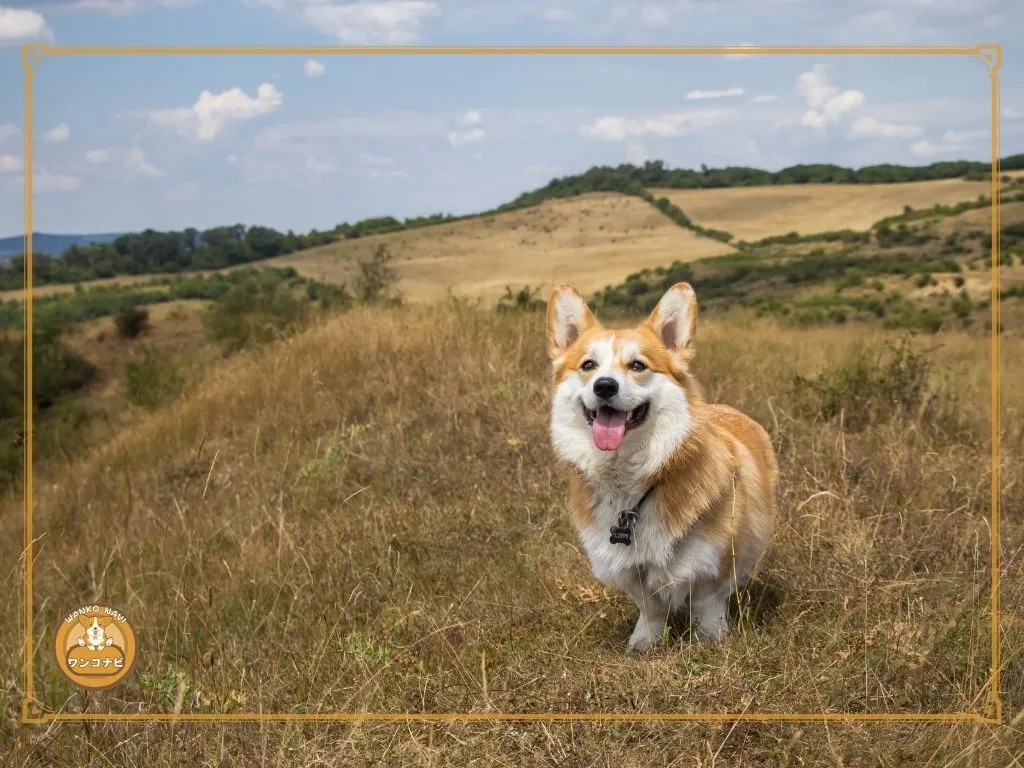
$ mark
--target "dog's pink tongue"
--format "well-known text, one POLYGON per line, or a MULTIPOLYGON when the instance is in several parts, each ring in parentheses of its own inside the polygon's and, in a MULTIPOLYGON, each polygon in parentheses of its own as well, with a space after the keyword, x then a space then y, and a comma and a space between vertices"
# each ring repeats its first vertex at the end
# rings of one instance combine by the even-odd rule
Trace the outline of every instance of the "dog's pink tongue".
POLYGON ((599 450, 606 451, 616 451, 622 442, 626 431, 625 422, 627 417, 623 412, 602 408, 598 412, 593 422, 592 429, 594 443, 599 450))

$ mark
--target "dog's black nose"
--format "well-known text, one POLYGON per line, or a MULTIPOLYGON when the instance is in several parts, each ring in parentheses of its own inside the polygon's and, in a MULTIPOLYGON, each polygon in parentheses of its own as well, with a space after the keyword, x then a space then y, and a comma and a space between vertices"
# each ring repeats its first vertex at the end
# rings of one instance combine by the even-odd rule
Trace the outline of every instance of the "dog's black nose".
POLYGON ((594 393, 599 397, 603 399, 609 399, 617 394, 619 386, 615 379, 608 377, 601 377, 595 380, 593 387, 594 393))

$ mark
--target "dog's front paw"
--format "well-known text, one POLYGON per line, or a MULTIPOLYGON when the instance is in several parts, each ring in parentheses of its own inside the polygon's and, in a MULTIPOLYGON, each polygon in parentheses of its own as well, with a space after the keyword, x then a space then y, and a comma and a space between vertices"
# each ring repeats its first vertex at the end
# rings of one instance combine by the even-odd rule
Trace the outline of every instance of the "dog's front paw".
POLYGON ((712 623, 699 625, 696 629, 696 638, 699 642, 713 644, 723 641, 729 635, 729 627, 723 622, 716 622, 712 623))
POLYGON ((645 653, 653 649, 658 645, 660 638, 657 634, 653 633, 646 625, 642 626, 638 625, 630 637, 627 643, 627 651, 631 653, 645 653))

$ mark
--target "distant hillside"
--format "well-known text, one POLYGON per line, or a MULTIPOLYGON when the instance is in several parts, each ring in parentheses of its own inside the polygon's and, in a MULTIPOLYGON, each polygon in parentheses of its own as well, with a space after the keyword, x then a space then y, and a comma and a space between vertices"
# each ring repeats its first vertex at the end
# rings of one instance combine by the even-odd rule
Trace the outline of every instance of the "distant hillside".
MULTIPOLYGON (((352 224, 342 223, 328 231, 311 230, 308 234, 284 233, 263 226, 229 225, 201 231, 191 228, 181 231, 160 232, 152 230, 120 237, 115 248, 111 242, 119 236, 92 235, 92 245, 80 245, 80 251, 67 255, 59 243, 42 239, 34 243, 35 260, 33 270, 34 285, 66 284, 127 275, 173 273, 224 268, 274 258, 326 244, 480 218, 595 192, 612 192, 641 198, 670 218, 675 224, 700 236, 727 244, 733 240, 733 233, 699 224, 672 200, 652 194, 652 190, 718 190, 726 188, 791 187, 814 185, 851 185, 866 189, 873 185, 892 185, 956 179, 973 182, 987 182, 991 168, 988 163, 963 161, 939 162, 924 166, 873 165, 856 170, 828 164, 801 164, 773 172, 745 167, 670 169, 661 161, 649 161, 640 166, 628 165, 592 167, 583 173, 561 177, 492 210, 458 216, 443 213, 400 220, 391 216, 372 217, 352 224)), ((0 260, 0 290, 16 290, 22 287, 20 249, 0 260)), ((1001 169, 1007 172, 1024 170, 1024 153, 1002 158, 1001 169)))
MULTIPOLYGON (((33 251, 37 253, 60 254, 73 245, 85 246, 97 243, 101 244, 110 242, 124 233, 74 234, 55 234, 36 232, 33 237, 33 251)), ((24 237, 20 235, 0 238, 0 261, 5 261, 14 255, 22 254, 24 249, 24 237)))

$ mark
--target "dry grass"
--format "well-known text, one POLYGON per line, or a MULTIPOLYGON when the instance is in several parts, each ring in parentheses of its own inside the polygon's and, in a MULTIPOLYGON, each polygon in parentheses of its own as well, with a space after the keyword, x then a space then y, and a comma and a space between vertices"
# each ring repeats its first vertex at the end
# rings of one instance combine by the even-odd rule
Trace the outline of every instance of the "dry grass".
MULTIPOLYGON (((541 315, 498 316, 462 306, 352 311, 283 344, 225 362, 202 389, 99 447, 59 480, 35 488, 36 697, 48 711, 185 712, 930 712, 980 709, 989 663, 987 344, 976 336, 942 334, 933 386, 940 396, 925 413, 899 411, 860 430, 849 426, 867 411, 844 415, 842 424, 817 418, 791 389, 792 376, 843 365, 862 343, 874 350, 888 337, 833 329, 793 331, 730 317, 702 324, 696 369, 711 399, 736 405, 762 421, 773 436, 781 463, 780 520, 764 571, 743 597, 734 635, 720 647, 694 646, 681 626, 665 648, 644 659, 622 653, 636 611, 616 594, 597 588, 562 511, 567 475, 553 464, 546 434, 547 376, 541 315), (56 674, 49 648, 63 612, 101 598, 126 612, 140 636, 141 655, 128 683, 87 698, 56 674)), ((1004 449, 1003 680, 1008 726, 571 724, 183 726, 62 725, 43 730, 14 727, 20 687, 16 602, 3 606, 1 668, 11 696, 0 736, 14 745, 18 765, 263 765, 476 764, 499 765, 1010 765, 1022 748, 1020 711, 1024 704, 1021 453, 1024 394, 1007 386, 1004 449)), ((15 499, 4 507, 4 558, 16 562, 21 538, 15 499)), ((1024 375, 1020 339, 1007 341, 1005 381, 1024 375)), ((5 578, 9 591, 20 586, 20 570, 5 578)))
POLYGON ((682 208, 693 221, 703 226, 730 231, 737 240, 754 241, 765 237, 796 232, 803 235, 843 229, 865 230, 882 218, 901 213, 907 204, 915 208, 926 208, 938 203, 946 205, 974 199, 991 191, 990 183, 951 179, 897 184, 857 185, 816 184, 698 190, 651 189, 652 195, 665 197, 682 208))
POLYGON ((459 295, 493 302, 503 294, 506 284, 551 287, 558 282, 571 282, 583 291, 594 291, 619 281, 627 274, 645 266, 667 265, 676 260, 688 261, 733 251, 730 246, 699 236, 677 226, 655 208, 637 198, 614 194, 591 194, 568 200, 552 201, 533 208, 449 224, 340 242, 271 260, 268 265, 294 267, 301 275, 330 282, 350 281, 355 272, 357 259, 369 257, 381 243, 395 256, 395 266, 401 277, 399 288, 412 301, 429 301, 444 297, 450 288, 459 295))
POLYGON ((63 336, 67 344, 97 368, 97 376, 88 393, 90 406, 106 410, 123 406, 123 368, 140 347, 145 346, 160 350, 160 354, 166 357, 182 358, 194 355, 204 344, 201 312, 211 302, 200 300, 180 300, 145 306, 149 316, 148 330, 135 340, 124 340, 119 338, 113 317, 98 318, 68 329, 63 336))
MULTIPOLYGON (((547 202, 537 207, 492 216, 330 244, 263 262, 270 266, 291 266, 304 276, 331 282, 351 281, 357 271, 356 260, 368 257, 382 243, 395 255, 403 292, 412 301, 432 301, 445 296, 450 289, 456 294, 492 302, 502 295, 506 284, 551 287, 557 282, 571 282, 585 292, 595 292, 637 270, 732 252, 731 246, 685 231, 641 199, 610 193, 600 193, 547 202)), ((819 184, 696 190, 651 189, 680 206, 698 224, 731 232, 737 240, 749 240, 796 231, 803 234, 842 229, 864 230, 883 217, 900 213, 907 204, 917 208, 965 201, 990 192, 989 183, 954 179, 898 184, 870 185, 819 184)), ((84 285, 131 284, 153 280, 153 274, 91 281, 84 285)), ((987 208, 956 218, 986 228, 990 217, 987 208)), ((36 287, 33 295, 42 296, 74 290, 71 284, 36 287)), ((4 300, 22 300, 24 290, 0 292, 4 300)))
MULTIPOLYGON (((123 275, 115 277, 82 282, 83 287, 94 287, 118 285, 125 286, 150 282, 162 275, 147 274, 143 275, 123 275)), ((68 293, 75 290, 75 284, 70 283, 66 284, 56 284, 33 286, 33 296, 38 297, 68 293)), ((8 301, 16 300, 20 301, 24 300, 26 291, 21 289, 0 292, 0 299, 8 301)))

